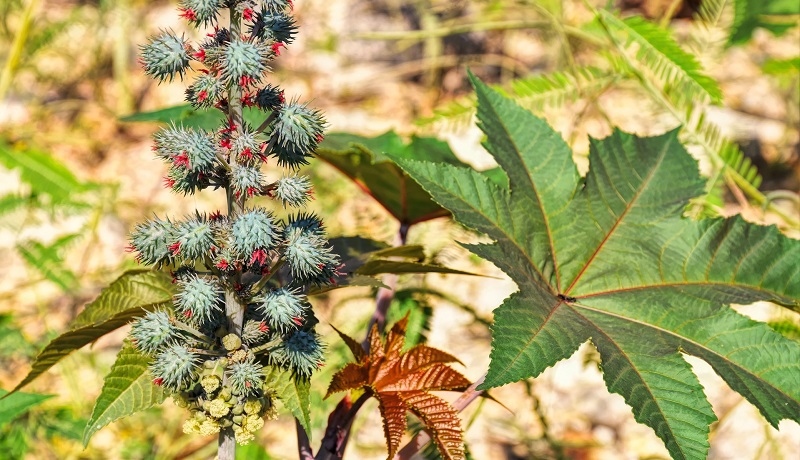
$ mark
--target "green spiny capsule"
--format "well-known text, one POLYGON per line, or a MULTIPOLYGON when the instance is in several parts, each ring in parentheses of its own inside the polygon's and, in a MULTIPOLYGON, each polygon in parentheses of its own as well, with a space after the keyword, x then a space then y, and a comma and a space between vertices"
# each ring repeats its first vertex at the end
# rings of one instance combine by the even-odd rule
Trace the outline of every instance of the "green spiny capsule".
POLYGON ((183 337, 179 330, 175 327, 169 315, 166 311, 160 310, 159 311, 149 312, 133 324, 130 335, 137 349, 146 354, 152 354, 170 343, 183 337))
POLYGON ((177 73, 183 79, 184 71, 188 68, 190 59, 188 50, 190 47, 188 43, 185 39, 170 32, 164 32, 151 38, 149 43, 140 47, 141 55, 141 62, 144 68, 146 74, 162 82, 166 80, 172 81, 177 73))

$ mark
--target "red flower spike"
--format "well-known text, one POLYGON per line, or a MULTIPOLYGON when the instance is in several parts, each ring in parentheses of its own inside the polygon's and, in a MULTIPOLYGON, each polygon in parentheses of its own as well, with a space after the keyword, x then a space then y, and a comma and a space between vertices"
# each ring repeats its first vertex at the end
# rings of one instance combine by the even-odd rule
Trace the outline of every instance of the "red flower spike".
POLYGON ((249 388, 252 386, 251 382, 247 381, 246 383, 245 381, 245 385, 248 389, 249 388))
POLYGON ((173 188, 176 182, 175 180, 168 177, 164 177, 164 181, 163 179, 165 189, 166 188, 173 188))
POLYGON ((183 314, 186 318, 190 318, 192 317, 192 313, 191 310, 186 310, 183 314))
POLYGON ((249 86, 253 83, 255 83, 255 79, 249 76, 245 75, 244 75, 240 77, 239 86, 243 87, 244 88, 249 86))
POLYGON ((202 102, 208 98, 208 92, 205 90, 203 90, 198 93, 198 98, 197 96, 198 102, 202 102))
POLYGON ((232 140, 229 138, 225 138, 220 141, 220 145, 222 148, 231 149, 232 149, 232 140))
POLYGON ((280 56, 280 48, 283 47, 285 48, 286 47, 284 43, 280 42, 276 42, 278 43, 274 43, 271 47, 276 56, 280 56))
POLYGON ((242 14, 244 19, 250 21, 254 20, 253 19, 253 14, 254 14, 253 10, 249 8, 245 8, 242 14))
POLYGON ((319 143, 324 139, 324 136, 321 134, 317 134, 316 138, 316 142, 319 143))
POLYGON ((258 190, 257 188, 253 187, 248 187, 247 192, 248 197, 252 197, 257 194, 258 190))
POLYGON ((284 92, 282 89, 279 94, 279 100, 281 104, 285 103, 285 99, 284 92))
POLYGON ((240 155, 248 159, 252 159, 253 156, 252 151, 249 147, 243 150, 240 155))
POLYGON ((163 383, 164 379, 162 378, 157 378, 153 380, 153 384, 158 385, 156 386, 161 386, 163 383))
POLYGON ((168 248, 172 254, 174 256, 179 254, 181 248, 181 244, 180 241, 177 242, 169 246, 168 248))
POLYGON ((222 217, 221 211, 217 210, 215 211, 209 215, 209 219, 213 221, 222 219, 223 215, 222 217))
POLYGON ((174 157, 173 156, 174 165, 177 166, 183 166, 189 169, 190 167, 189 159, 188 155, 185 151, 178 155, 174 157))
POLYGON ((195 21, 197 20, 197 16, 195 11, 190 8, 181 8, 180 10, 181 12, 180 17, 181 17, 190 21, 195 21))
POLYGON ((227 270, 229 268, 229 264, 227 260, 223 259, 221 259, 215 266, 223 270, 227 270))
POLYGON ((249 264, 252 265, 257 262, 261 265, 265 264, 267 260, 267 252, 262 249, 256 249, 253 253, 249 264))
POLYGON ((264 323, 266 322, 260 322, 259 327, 259 331, 262 332, 268 332, 269 330, 268 326, 264 323))
POLYGON ((137 250, 133 244, 128 244, 124 249, 125 252, 130 253, 134 252, 137 250))
POLYGON ((303 321, 301 318, 297 317, 293 317, 292 319, 294 323, 298 326, 302 326, 303 325, 303 321))
POLYGON ((205 50, 201 48, 200 50, 193 54, 193 58, 194 57, 201 62, 205 60, 206 57, 205 50))

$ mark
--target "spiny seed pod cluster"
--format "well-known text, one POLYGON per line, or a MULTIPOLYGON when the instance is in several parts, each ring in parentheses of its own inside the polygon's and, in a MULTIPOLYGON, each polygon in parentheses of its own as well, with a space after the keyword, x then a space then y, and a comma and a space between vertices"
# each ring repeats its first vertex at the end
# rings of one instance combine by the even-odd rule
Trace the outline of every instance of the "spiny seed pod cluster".
POLYGON ((293 371, 297 378, 308 378, 323 362, 324 347, 313 328, 315 321, 306 295, 309 288, 335 283, 340 261, 328 242, 320 218, 303 210, 313 194, 311 180, 297 171, 308 162, 322 138, 326 122, 320 112, 295 99, 287 100, 279 86, 264 82, 273 60, 294 40, 297 31, 290 0, 180 0, 179 13, 191 26, 214 28, 201 43, 194 45, 171 31, 162 31, 141 48, 141 60, 145 73, 162 82, 193 75, 194 81, 186 91, 186 100, 198 110, 221 111, 221 126, 212 132, 174 123, 155 133, 153 151, 167 166, 163 185, 181 195, 193 194, 208 188, 225 190, 230 214, 197 212, 181 219, 154 217, 136 226, 131 235, 129 249, 140 263, 172 271, 177 290, 172 307, 149 312, 132 324, 131 339, 140 352, 151 357, 152 382, 166 389, 179 405, 192 411, 183 431, 208 435, 230 428, 240 444, 248 443, 264 423, 264 418, 274 416, 274 392, 265 380, 265 368, 277 366, 293 371), (242 121, 243 106, 263 110, 264 122, 255 127, 242 121), (246 202, 255 198, 275 201, 282 212, 272 212, 246 202), (244 309, 244 319, 232 320, 231 311, 244 309), (224 9, 231 22, 227 28, 219 22, 224 9), (272 161, 275 170, 266 167, 272 161))

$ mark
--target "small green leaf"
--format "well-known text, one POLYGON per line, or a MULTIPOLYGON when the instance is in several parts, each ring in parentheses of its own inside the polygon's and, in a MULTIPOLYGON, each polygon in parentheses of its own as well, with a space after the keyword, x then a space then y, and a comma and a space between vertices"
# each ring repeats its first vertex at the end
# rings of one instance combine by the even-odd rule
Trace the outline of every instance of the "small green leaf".
POLYGON ((265 379, 265 385, 275 391, 278 399, 281 401, 285 408, 291 412, 306 432, 310 440, 311 437, 310 422, 310 380, 296 376, 292 371, 275 366, 266 366, 264 371, 265 379))
POLYGON ((83 312, 72 322, 70 330, 50 342, 34 360, 31 371, 11 392, 15 392, 38 377, 68 355, 149 311, 170 306, 175 289, 169 276, 161 272, 146 270, 128 271, 102 291, 99 297, 87 306, 83 312))
POLYGON ((33 407, 54 396, 52 395, 44 395, 40 394, 19 392, 11 394, 5 390, 0 389, 0 428, 9 423, 33 407))
POLYGON ((152 384, 148 368, 150 358, 138 352, 130 343, 126 342, 120 351, 114 364, 105 379, 102 391, 96 402, 91 416, 84 430, 83 439, 84 448, 88 444, 93 434, 108 424, 121 418, 162 403, 166 397, 162 388, 152 384))

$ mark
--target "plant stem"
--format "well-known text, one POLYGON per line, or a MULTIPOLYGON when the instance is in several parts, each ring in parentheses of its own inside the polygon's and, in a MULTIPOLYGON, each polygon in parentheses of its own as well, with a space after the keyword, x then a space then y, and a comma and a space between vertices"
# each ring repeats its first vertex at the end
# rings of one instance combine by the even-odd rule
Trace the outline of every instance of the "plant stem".
MULTIPOLYGON (((228 332, 241 337, 245 308, 234 291, 227 289, 225 295, 225 312, 228 322, 228 332)), ((243 121, 241 98, 241 90, 234 81, 228 88, 229 121, 236 127, 237 132, 241 132, 243 121)), ((232 428, 226 428, 219 431, 218 460, 235 460, 236 444, 232 428)), ((226 187, 226 194, 229 219, 233 219, 244 210, 245 194, 235 198, 231 187, 226 187)), ((241 16, 233 6, 229 9, 230 19, 230 33, 232 37, 241 37, 241 16)), ((238 269, 234 276, 237 282, 241 275, 238 269)), ((227 376, 223 377, 227 380, 227 376)))

